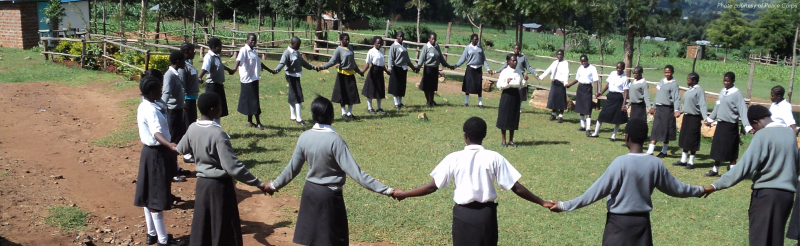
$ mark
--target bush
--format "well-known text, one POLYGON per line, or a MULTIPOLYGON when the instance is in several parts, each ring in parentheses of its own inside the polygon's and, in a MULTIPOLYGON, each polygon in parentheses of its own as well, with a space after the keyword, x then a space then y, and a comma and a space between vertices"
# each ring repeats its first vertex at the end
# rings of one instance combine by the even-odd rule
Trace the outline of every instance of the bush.
MULTIPOLYGON (((170 65, 169 56, 167 55, 151 55, 150 57, 150 61, 149 68, 158 70, 162 72, 166 72, 171 64, 170 65)), ((140 68, 144 69, 144 62, 143 57, 141 63, 142 64, 135 64, 140 68)))
MULTIPOLYGON (((416 26, 412 25, 407 26, 403 26, 397 29, 393 29, 389 32, 391 37, 395 37, 398 30, 402 31, 404 34, 405 40, 409 41, 416 42, 417 38, 416 33, 416 26)), ((428 34, 433 33, 432 29, 431 29, 424 25, 420 25, 420 35, 423 35, 420 39, 420 43, 428 43, 428 34)), ((443 37, 443 35, 437 33, 438 37, 443 37)))
POLYGON ((608 39, 601 42, 602 50, 604 55, 614 55, 617 47, 612 44, 613 40, 614 39, 608 39))

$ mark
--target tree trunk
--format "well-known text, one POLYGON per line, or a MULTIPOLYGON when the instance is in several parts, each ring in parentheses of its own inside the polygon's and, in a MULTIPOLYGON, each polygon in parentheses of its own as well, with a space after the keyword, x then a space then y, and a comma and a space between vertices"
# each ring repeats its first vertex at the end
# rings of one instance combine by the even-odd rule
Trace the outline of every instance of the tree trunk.
POLYGON ((728 48, 725 48, 725 56, 723 61, 725 64, 727 60, 728 48))
POLYGON ((120 37, 124 38, 125 37, 123 25, 123 2, 124 1, 120 0, 119 5, 119 27, 120 37))
POLYGON ((417 6, 417 13, 416 30, 417 38, 416 42, 419 43, 421 39, 420 32, 420 20, 421 10, 420 1, 422 0, 416 0, 418 1, 417 6))
POLYGON ((483 43, 482 36, 482 23, 480 23, 479 26, 478 30, 479 44, 484 45, 483 43))
MULTIPOLYGON (((156 31, 155 39, 155 43, 157 44, 160 42, 158 41, 160 34, 159 35, 160 29, 160 11, 157 11, 156 26, 156 28, 155 33, 156 31)), ((165 38, 166 40, 166 36, 165 34, 165 38)))
MULTIPOLYGON (((237 30, 236 25, 236 9, 233 9, 233 30, 237 30)), ((235 36, 234 34, 233 36, 235 36)))
POLYGON ((216 20, 216 16, 215 7, 212 1, 212 27, 211 32, 212 38, 215 34, 216 20))
POLYGON ((196 20, 197 14, 197 0, 194 0, 193 15, 193 28, 192 35, 193 35, 191 40, 192 44, 197 43, 196 36, 196 30, 197 18, 196 20))
POLYGON ((262 30, 260 29, 261 27, 262 14, 261 9, 261 1, 259 1, 258 12, 258 16, 257 31, 259 32, 262 30))
POLYGON ((103 35, 107 35, 106 30, 106 7, 105 9, 106 4, 104 3, 102 7, 102 11, 103 25, 103 35))
POLYGON ((142 34, 143 39, 145 39, 147 38, 146 33, 146 20, 145 16, 147 12, 147 0, 143 0, 141 1, 140 20, 140 30, 142 34))
POLYGON ((322 9, 324 2, 323 0, 318 0, 317 2, 316 15, 316 26, 315 31, 318 31, 315 33, 316 39, 322 39, 322 13, 322 9))
POLYGON ((626 38, 624 42, 623 48, 624 50, 623 61, 626 65, 626 68, 631 68, 633 56, 633 45, 636 31, 635 26, 632 25, 632 20, 628 20, 628 27, 626 31, 626 38))
POLYGON ((637 51, 637 55, 636 66, 638 66, 640 65, 641 51, 642 36, 641 32, 639 35, 639 37, 637 51))
MULTIPOLYGON (((600 65, 601 63, 600 70, 601 68, 600 74, 603 74, 604 57, 602 41, 602 35, 599 31, 598 34, 599 47, 600 61, 600 65)), ((599 91, 599 88, 598 89, 599 91)))
POLYGON ((342 6, 342 0, 338 0, 337 3, 337 14, 336 18, 338 21, 339 33, 341 34, 343 31, 343 23, 342 6))
POLYGON ((271 28, 270 30, 274 31, 272 32, 271 33, 271 46, 274 47, 275 35, 275 31, 274 33, 275 27, 275 26, 277 18, 277 13, 273 13, 272 15, 271 13, 271 19, 272 19, 271 24, 271 28))
POLYGON ((793 85, 795 72, 797 60, 796 61, 796 56, 798 36, 798 32, 800 32, 800 23, 797 23, 796 31, 793 45, 793 49, 792 66, 790 80, 790 84, 788 90, 786 100, 791 103, 792 93, 793 89, 793 85))

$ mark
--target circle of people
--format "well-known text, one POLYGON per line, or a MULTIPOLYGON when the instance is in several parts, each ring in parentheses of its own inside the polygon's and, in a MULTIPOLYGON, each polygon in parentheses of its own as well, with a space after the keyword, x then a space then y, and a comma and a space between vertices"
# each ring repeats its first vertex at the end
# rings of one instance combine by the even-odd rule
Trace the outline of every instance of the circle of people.
POLYGON ((137 110, 137 120, 142 147, 134 204, 143 208, 147 227, 146 245, 180 245, 166 230, 163 214, 178 198, 171 195, 171 183, 185 181, 181 176, 192 173, 177 166, 177 153, 183 155, 184 162, 194 163, 197 179, 194 212, 189 243, 193 245, 242 245, 241 227, 234 187, 237 180, 270 195, 284 187, 300 173, 305 162, 310 166, 302 192, 293 242, 303 245, 349 245, 349 232, 342 190, 347 176, 365 188, 398 200, 428 195, 453 183, 455 187, 452 229, 452 245, 498 245, 497 193, 493 184, 524 199, 556 212, 572 211, 608 197, 608 212, 602 245, 653 245, 649 213, 652 209, 651 195, 655 188, 673 197, 706 197, 712 193, 735 185, 747 177, 753 180, 749 217, 749 245, 782 245, 790 212, 792 216, 786 237, 797 240, 800 233, 800 200, 793 195, 798 189, 799 158, 796 137, 798 130, 781 86, 771 89, 771 108, 755 105, 748 108, 740 91, 735 86, 735 73, 724 74, 723 87, 712 113, 708 114, 703 90, 697 72, 688 74, 682 106, 673 66, 664 66, 664 78, 657 84, 656 99, 651 103, 642 67, 634 67, 632 83, 625 73, 625 64, 620 62, 608 76, 606 85, 600 88, 600 75, 584 54, 573 81, 568 83, 569 68, 562 49, 557 52, 557 59, 539 76, 516 45, 500 71, 490 70, 476 34, 455 66, 449 65, 436 43, 436 35, 432 33, 420 53, 417 67, 411 64, 402 32, 398 32, 387 60, 381 50, 382 38, 376 37, 367 55, 365 69, 358 70, 348 34, 341 33, 340 44, 327 64, 315 66, 305 61, 298 51, 302 41, 294 37, 274 70, 262 64, 255 49, 256 35, 248 35, 247 43, 238 53, 235 69, 228 68, 221 62, 222 42, 214 37, 208 41, 209 50, 199 71, 192 64, 195 54, 195 46, 186 42, 168 58, 172 64, 167 71, 147 70, 140 82, 142 101, 137 110), (502 91, 496 126, 502 131, 502 147, 513 146, 514 130, 518 129, 521 103, 528 99, 525 70, 541 79, 551 73, 551 85, 547 105, 552 111, 549 119, 562 124, 567 102, 566 89, 578 83, 574 111, 580 114, 580 130, 588 137, 597 137, 602 123, 615 124, 610 140, 616 142, 620 124, 626 124, 622 140, 630 152, 613 160, 603 175, 580 196, 571 201, 544 201, 520 183, 521 174, 499 153, 484 148, 482 144, 487 132, 487 123, 479 117, 468 118, 463 126, 465 149, 448 154, 431 172, 432 181, 409 191, 390 188, 361 170, 342 138, 333 127, 336 102, 340 106, 342 119, 353 120, 352 107, 360 102, 354 74, 367 77, 362 93, 368 100, 368 114, 386 114, 380 105, 385 93, 383 73, 390 74, 388 92, 394 96, 394 106, 398 111, 407 107, 401 102, 405 95, 408 70, 424 72, 418 89, 424 91, 427 107, 437 106, 433 96, 438 89, 439 66, 451 69, 467 64, 462 89, 465 93, 464 106, 469 106, 469 94, 478 94, 478 107, 483 108, 481 87, 482 67, 490 74, 500 73, 496 87, 502 91), (261 129, 258 83, 262 69, 274 74, 284 69, 289 89, 290 121, 306 126, 300 112, 304 99, 300 84, 303 68, 318 71, 339 64, 331 100, 319 96, 310 104, 314 126, 300 135, 289 163, 277 178, 266 184, 253 175, 234 154, 230 138, 221 128, 221 117, 228 115, 224 86, 225 72, 240 74, 241 90, 238 111, 248 116, 247 126, 261 129), (706 187, 689 185, 673 177, 660 159, 666 156, 668 143, 677 139, 676 119, 683 115, 679 144, 683 150, 681 159, 672 165, 694 168, 695 153, 700 149, 701 124, 716 124, 710 155, 715 165, 705 176, 719 176, 721 163, 730 163, 728 172, 706 187), (604 94, 607 98, 599 114, 594 131, 590 131, 593 101, 604 94), (739 159, 740 120, 746 131, 754 135, 745 153, 739 159), (647 114, 654 114, 653 130, 648 130, 647 114), (206 92, 199 95, 199 80, 204 77, 206 92), (661 153, 653 155, 656 142, 663 142, 661 153), (378 99, 373 109, 372 99, 378 99), (507 129, 511 137, 506 141, 507 129))

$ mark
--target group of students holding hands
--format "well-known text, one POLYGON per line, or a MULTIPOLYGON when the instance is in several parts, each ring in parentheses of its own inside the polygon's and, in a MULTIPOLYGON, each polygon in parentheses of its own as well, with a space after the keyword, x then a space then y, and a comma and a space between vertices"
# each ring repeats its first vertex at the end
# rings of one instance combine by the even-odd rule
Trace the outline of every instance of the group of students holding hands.
MULTIPOLYGON (((249 36, 247 45, 238 53, 236 70, 227 68, 220 62, 221 41, 212 38, 199 73, 191 64, 195 48, 189 43, 170 55, 172 65, 166 73, 149 69, 140 82, 142 101, 136 114, 142 148, 134 205, 144 209, 147 228, 146 245, 178 245, 166 230, 163 212, 172 208, 171 179, 180 174, 176 160, 179 154, 195 163, 197 180, 194 212, 189 243, 193 245, 242 245, 242 233, 234 187, 237 180, 271 195, 287 185, 309 164, 302 193, 293 242, 304 245, 349 245, 349 233, 343 190, 347 175, 364 188, 398 200, 428 195, 451 184, 455 185, 452 230, 452 245, 498 245, 498 223, 495 185, 524 199, 556 212, 573 211, 607 197, 607 218, 602 245, 653 245, 649 213, 653 207, 651 196, 655 188, 673 197, 702 197, 735 185, 745 178, 753 179, 750 209, 749 245, 782 245, 793 203, 795 208, 787 237, 796 239, 800 233, 800 206, 794 196, 797 191, 800 160, 790 105, 782 100, 783 88, 772 89, 774 107, 753 106, 748 109, 734 83, 734 73, 726 74, 720 99, 710 116, 705 116, 705 98, 696 72, 687 77, 688 90, 681 108, 677 82, 672 78, 673 66, 666 66, 654 103, 650 102, 641 67, 634 68, 634 82, 629 82, 622 62, 609 76, 607 85, 601 90, 597 83, 600 77, 584 55, 575 81, 567 84, 569 72, 563 60, 563 50, 557 53, 558 59, 538 79, 552 73, 553 88, 547 105, 554 111, 550 119, 562 121, 566 102, 565 88, 579 83, 576 109, 581 115, 581 129, 590 137, 597 137, 601 122, 615 124, 614 141, 620 124, 625 124, 623 142, 630 152, 613 160, 603 175, 580 196, 570 201, 547 201, 534 194, 519 182, 522 176, 500 153, 482 147, 488 124, 479 117, 468 118, 462 126, 465 148, 445 156, 432 171, 430 182, 408 191, 390 188, 361 170, 344 140, 333 127, 335 115, 334 103, 340 103, 343 119, 352 118, 352 105, 360 102, 353 74, 358 73, 368 77, 362 94, 378 102, 377 108, 369 108, 370 113, 382 113, 383 73, 390 73, 389 92, 395 96, 395 108, 403 108, 407 70, 419 71, 425 65, 420 89, 425 91, 429 106, 436 105, 428 91, 435 92, 438 81, 431 74, 438 75, 438 65, 453 68, 442 57, 433 34, 422 50, 418 67, 411 66, 406 47, 402 43, 402 33, 398 33, 397 41, 392 45, 387 67, 383 66, 382 40, 375 39, 376 47, 369 52, 365 69, 357 70, 347 34, 340 35, 341 45, 327 64, 317 67, 303 60, 298 52, 300 41, 295 38, 284 53, 277 68, 269 69, 261 63, 254 49, 255 35, 249 36), (259 71, 264 69, 274 74, 285 68, 290 90, 289 101, 292 121, 305 125, 299 113, 303 99, 300 80, 302 68, 318 70, 337 65, 337 79, 331 101, 318 95, 310 105, 314 126, 300 135, 288 165, 275 180, 265 182, 253 175, 235 155, 229 135, 221 128, 220 118, 228 114, 223 83, 225 70, 232 75, 238 68, 243 86, 238 111, 256 119, 256 125, 248 118, 248 126, 260 127, 257 87, 259 71), (708 176, 717 176, 719 163, 731 161, 730 171, 708 186, 694 186, 683 183, 671 175, 659 158, 665 156, 667 143, 676 139, 675 119, 684 113, 680 144, 684 151, 680 164, 692 168, 695 153, 699 148, 699 124, 719 119, 711 153, 716 165, 708 176), (738 164, 738 118, 754 136, 738 164), (609 91, 594 133, 589 132, 593 99, 609 91), (647 112, 656 114, 653 129, 649 132, 646 117, 647 112), (659 157, 652 155, 655 142, 665 142, 659 157), (200 95, 197 81, 205 75, 206 92, 200 95), (246 95, 244 83, 255 88, 246 95), (187 112, 200 110, 199 118, 187 112), (629 106, 631 110, 630 120, 626 111, 629 106)), ((502 146, 513 145, 513 135, 519 124, 520 103, 527 97, 524 70, 536 75, 517 44, 501 70, 497 85, 502 92, 496 126, 502 131, 502 146), (506 142, 506 131, 510 131, 510 140, 506 142)), ((474 37, 456 66, 468 65, 464 88, 466 107, 469 94, 479 94, 478 106, 482 107, 481 94, 468 84, 483 67, 493 75, 474 37)))

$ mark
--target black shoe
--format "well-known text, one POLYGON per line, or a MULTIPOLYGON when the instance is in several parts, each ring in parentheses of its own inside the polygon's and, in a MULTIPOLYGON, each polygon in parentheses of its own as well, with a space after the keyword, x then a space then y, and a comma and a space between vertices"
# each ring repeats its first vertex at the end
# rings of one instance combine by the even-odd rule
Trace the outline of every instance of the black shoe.
POLYGON ((170 203, 175 202, 181 202, 182 200, 182 198, 174 195, 170 193, 169 198, 172 202, 170 203))
POLYGON ((712 171, 714 170, 710 170, 708 173, 704 174, 704 176, 709 177, 714 177, 719 176, 719 173, 717 172, 712 171))
POLYGON ((367 112, 370 114, 376 114, 376 111, 372 109, 368 109, 367 112))
MULTIPOLYGON (((147 245, 152 245, 158 243, 158 238, 157 236, 153 236, 147 235, 146 242, 147 245)), ((173 239, 173 238, 172 234, 168 234, 168 242, 173 239)))
POLYGON ((303 121, 299 121, 295 123, 298 123, 296 124, 303 126, 307 126, 307 124, 303 121))
POLYGON ((692 164, 686 164, 685 169, 694 169, 694 165, 692 164))
POLYGON ((183 176, 187 176, 192 174, 192 172, 191 171, 180 168, 178 171, 178 174, 183 176))
POLYGON ((431 102, 427 102, 426 105, 428 107, 433 107, 433 104, 431 102))
POLYGON ((250 122, 247 122, 246 125, 247 128, 254 127, 256 126, 252 123, 250 122))
POLYGON ((397 111, 398 110, 401 108, 400 105, 394 105, 394 107, 397 111))
POLYGON ((576 130, 580 131, 586 131, 588 130, 584 127, 581 127, 576 130))
POLYGON ((257 124, 256 127, 258 130, 264 130, 264 128, 262 124, 257 124))
POLYGON ((508 144, 507 145, 515 148, 518 146, 513 142, 508 142, 508 144))
POLYGON ((589 137, 592 135, 591 131, 587 130, 586 132, 586 136, 589 137))
POLYGON ((463 103, 465 104, 462 106, 467 107, 470 105, 468 103, 463 103))
POLYGON ((478 108, 483 109, 484 109, 484 106, 482 105, 478 105, 478 108))
POLYGON ((662 152, 661 152, 656 156, 659 158, 663 158, 667 156, 667 154, 662 152))
POLYGON ((627 144, 623 144, 625 143, 621 144, 622 147, 627 147, 627 144))
POLYGON ((557 122, 559 123, 563 123, 563 118, 561 117, 559 117, 557 122))
POLYGON ((388 113, 386 112, 382 109, 378 109, 376 112, 382 115, 386 115, 388 113))
POLYGON ((400 106, 400 108, 405 109, 408 107, 406 106, 405 105, 401 103, 400 106))
POLYGON ((345 114, 343 114, 341 115, 343 120, 348 121, 350 120, 348 116, 345 114))
POLYGON ((675 162, 671 165, 676 166, 686 166, 687 164, 687 163, 679 161, 677 162, 675 162))
POLYGON ((616 140, 616 138, 610 138, 610 140, 609 138, 610 142, 615 142, 616 140))
POLYGON ((556 116, 555 115, 551 115, 549 118, 550 121, 552 121, 556 119, 556 116))
POLYGON ((188 181, 183 177, 179 176, 175 176, 172 178, 172 182, 184 182, 188 181))
POLYGON ((195 158, 193 157, 189 158, 183 158, 183 162, 186 163, 195 163, 195 158))
POLYGON ((501 146, 503 147, 507 147, 507 143, 505 142, 501 142, 501 146))
POLYGON ((349 117, 347 118, 350 118, 352 120, 357 120, 357 117, 355 115, 351 114, 347 116, 349 117))
MULTIPOLYGON (((590 134, 589 135, 586 136, 588 137, 593 138, 597 138, 600 136, 598 135, 590 134)), ((586 133, 588 134, 588 132, 586 133)))
POLYGON ((431 102, 433 106, 440 106, 434 101, 431 102))

